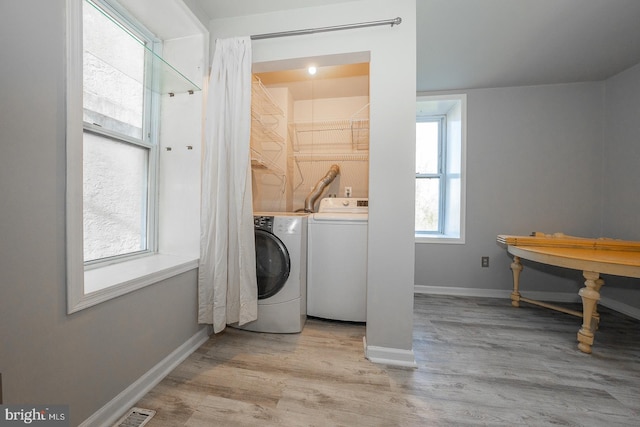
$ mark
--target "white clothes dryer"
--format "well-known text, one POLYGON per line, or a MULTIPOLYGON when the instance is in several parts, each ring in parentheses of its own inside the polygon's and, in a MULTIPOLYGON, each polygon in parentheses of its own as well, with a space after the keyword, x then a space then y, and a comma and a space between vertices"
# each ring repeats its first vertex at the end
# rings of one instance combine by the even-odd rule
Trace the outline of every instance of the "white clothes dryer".
POLYGON ((258 291, 258 317, 255 321, 236 327, 257 332, 282 333, 296 333, 301 332, 306 321, 307 285, 307 214, 289 213, 254 213, 256 268, 258 291))
POLYGON ((310 215, 308 221, 309 234, 308 239, 308 271, 307 284, 308 288, 307 315, 335 320, 362 322, 366 322, 368 215, 368 199, 348 198, 326 198, 321 200, 318 212, 310 215))

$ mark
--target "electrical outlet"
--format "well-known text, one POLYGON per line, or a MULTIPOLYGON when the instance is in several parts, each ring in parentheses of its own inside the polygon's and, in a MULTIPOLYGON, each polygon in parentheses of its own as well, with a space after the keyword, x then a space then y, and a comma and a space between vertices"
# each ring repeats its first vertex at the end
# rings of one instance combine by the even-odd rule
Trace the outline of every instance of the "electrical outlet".
POLYGON ((489 257, 487 256, 483 256, 481 259, 481 266, 484 268, 488 268, 489 266, 489 257))
POLYGON ((348 186, 349 187, 344 187, 344 196, 347 198, 351 197, 352 193, 352 187, 348 186))

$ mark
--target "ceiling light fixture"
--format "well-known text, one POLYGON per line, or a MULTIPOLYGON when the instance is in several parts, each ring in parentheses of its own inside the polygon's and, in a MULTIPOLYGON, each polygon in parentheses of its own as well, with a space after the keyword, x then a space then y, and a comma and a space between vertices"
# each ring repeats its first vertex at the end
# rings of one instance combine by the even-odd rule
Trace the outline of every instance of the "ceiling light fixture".
POLYGON ((314 66, 310 66, 308 69, 308 73, 311 75, 315 75, 317 71, 317 68, 314 66))

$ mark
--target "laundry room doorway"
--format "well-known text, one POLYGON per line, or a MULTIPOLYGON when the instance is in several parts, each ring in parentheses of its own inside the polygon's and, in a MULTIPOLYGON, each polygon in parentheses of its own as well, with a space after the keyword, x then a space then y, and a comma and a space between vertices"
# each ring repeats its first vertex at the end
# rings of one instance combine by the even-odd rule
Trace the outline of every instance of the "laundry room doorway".
POLYGON ((253 202, 254 212, 293 212, 305 209, 305 200, 323 177, 337 164, 339 173, 322 191, 312 209, 316 209, 321 197, 351 197, 368 198, 369 184, 369 52, 351 54, 330 55, 319 57, 294 59, 253 64, 252 101, 252 126, 251 141, 253 202))

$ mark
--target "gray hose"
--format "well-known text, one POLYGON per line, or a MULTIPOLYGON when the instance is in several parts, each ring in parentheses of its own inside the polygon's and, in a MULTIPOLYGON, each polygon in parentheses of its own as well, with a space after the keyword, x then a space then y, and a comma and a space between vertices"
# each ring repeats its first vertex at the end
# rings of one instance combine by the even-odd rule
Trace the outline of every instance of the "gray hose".
POLYGON ((304 212, 313 213, 316 200, 320 197, 323 191, 335 178, 340 173, 340 169, 338 165, 333 164, 327 173, 323 178, 318 181, 310 193, 305 200, 304 212))

